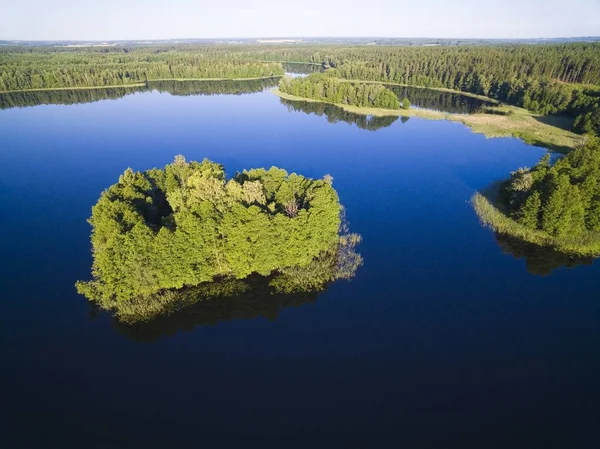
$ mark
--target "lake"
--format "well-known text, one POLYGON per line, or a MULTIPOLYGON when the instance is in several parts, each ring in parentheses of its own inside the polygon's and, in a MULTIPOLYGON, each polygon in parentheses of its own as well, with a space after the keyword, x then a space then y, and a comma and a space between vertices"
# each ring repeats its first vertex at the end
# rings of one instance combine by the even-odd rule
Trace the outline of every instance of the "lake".
POLYGON ((481 226, 469 202, 471 195, 519 167, 536 163, 546 151, 514 139, 487 139, 454 122, 354 116, 329 105, 285 102, 266 90, 267 84, 217 86, 168 83, 145 89, 26 94, 0 98, 0 152, 1 292, 0 342, 3 422, 1 448, 88 448, 265 446, 457 448, 472 447, 593 447, 600 417, 600 303, 597 295, 600 263, 589 260, 575 260, 502 238, 481 226), (138 327, 125 327, 91 306, 74 289, 76 279, 90 279, 91 254, 87 219, 102 190, 113 184, 127 167, 139 170, 165 166, 181 153, 189 160, 208 158, 223 164, 230 175, 245 168, 278 166, 313 178, 332 174, 352 230, 361 234, 364 263, 351 281, 338 281, 321 294, 297 298, 257 297, 190 309, 138 327))

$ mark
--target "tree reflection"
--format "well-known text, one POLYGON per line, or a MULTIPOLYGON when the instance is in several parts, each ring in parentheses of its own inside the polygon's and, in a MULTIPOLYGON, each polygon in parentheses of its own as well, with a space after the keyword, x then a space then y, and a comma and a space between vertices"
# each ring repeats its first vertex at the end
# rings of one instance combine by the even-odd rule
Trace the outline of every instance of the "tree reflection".
MULTIPOLYGON (((362 256, 355 249, 362 239, 360 235, 350 232, 343 210, 339 238, 335 247, 323 252, 304 267, 295 266, 282 269, 268 276, 253 274, 244 279, 224 278, 190 287, 164 292, 161 297, 165 305, 161 313, 150 319, 139 318, 134 316, 113 316, 112 323, 117 330, 132 339, 147 342, 182 331, 191 330, 198 326, 209 325, 240 319, 251 319, 262 317, 272 320, 276 319, 281 310, 288 307, 297 307, 313 301, 333 283, 340 280, 351 280, 363 262, 362 256)), ((91 318, 97 314, 90 314, 91 318)))
POLYGON ((276 87, 278 83, 279 78, 266 78, 260 79, 239 81, 233 80, 223 80, 217 81, 213 80, 197 81, 179 81, 173 80, 149 82, 148 89, 167 93, 177 96, 204 95, 239 95, 260 92, 266 89, 276 87))
MULTIPOLYGON (((358 128, 370 131, 375 131, 390 126, 400 118, 399 116, 376 116, 351 113, 333 104, 318 102, 290 101, 283 98, 279 100, 287 107, 289 111, 298 111, 310 114, 315 114, 319 116, 326 116, 329 123, 336 124, 334 123, 343 122, 356 125, 358 128)), ((403 124, 408 120, 402 120, 403 124)))
POLYGON ((524 258, 528 272, 535 275, 546 276, 550 274, 555 270, 561 268, 573 268, 580 265, 591 265, 595 259, 590 257, 572 256, 556 251, 551 248, 539 246, 516 238, 508 235, 496 233, 495 236, 497 242, 504 253, 512 255, 516 259, 524 258))
POLYGON ((181 331, 189 331, 199 326, 214 325, 234 320, 264 318, 271 320, 275 320, 284 308, 297 307, 316 301, 321 291, 297 291, 293 293, 278 293, 272 286, 273 279, 254 275, 244 280, 226 280, 196 287, 185 292, 180 292, 182 302, 191 302, 191 304, 173 312, 145 322, 129 324, 113 319, 114 327, 121 333, 134 340, 142 342, 151 342, 163 337, 171 336, 181 331))
POLYGON ((259 92, 277 86, 278 78, 270 78, 242 81, 228 80, 216 81, 212 80, 198 81, 177 81, 176 80, 149 82, 144 86, 104 88, 98 89, 75 89, 15 92, 0 94, 0 109, 4 109, 42 105, 68 105, 89 103, 111 99, 117 99, 140 92, 157 91, 179 96, 196 95, 239 95, 259 92))
POLYGON ((388 87, 397 95, 399 99, 406 98, 410 100, 412 106, 420 108, 436 110, 450 113, 469 114, 478 112, 483 106, 493 106, 493 103, 472 97, 466 95, 424 88, 418 88, 406 86, 397 86, 389 85, 388 87))

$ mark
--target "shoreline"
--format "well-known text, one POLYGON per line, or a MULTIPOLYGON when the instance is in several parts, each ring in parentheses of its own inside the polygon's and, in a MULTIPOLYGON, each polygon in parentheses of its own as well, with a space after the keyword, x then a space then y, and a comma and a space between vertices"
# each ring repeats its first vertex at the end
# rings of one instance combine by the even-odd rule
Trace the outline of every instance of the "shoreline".
MULTIPOLYGON (((7 90, 0 91, 0 94, 5 94, 29 92, 51 91, 74 90, 89 90, 119 88, 124 88, 145 87, 147 82, 141 82, 139 83, 117 85, 95 86, 62 87, 42 88, 29 89, 7 90)), ((266 80, 271 79, 280 78, 284 75, 275 75, 273 76, 242 78, 172 78, 150 79, 146 81, 150 83, 155 82, 176 81, 180 82, 193 81, 243 81, 266 80)))
POLYGON ((545 248, 550 248, 558 252, 571 256, 596 257, 600 256, 600 239, 597 234, 590 232, 576 240, 566 237, 554 237, 541 230, 528 228, 520 224, 511 218, 502 211, 500 206, 480 192, 476 192, 471 198, 471 203, 479 220, 483 226, 488 228, 497 233, 509 236, 545 248))
POLYGON ((424 109, 400 109, 394 110, 353 106, 344 104, 329 103, 323 100, 304 98, 281 92, 277 89, 271 89, 273 94, 285 100, 311 102, 330 104, 341 108, 347 112, 364 115, 385 116, 415 117, 433 120, 446 120, 460 123, 470 128, 472 132, 484 135, 488 138, 505 137, 515 137, 531 145, 543 147, 553 151, 566 152, 584 143, 586 137, 542 122, 545 116, 534 114, 522 108, 506 105, 500 105, 495 108, 503 114, 481 113, 464 115, 424 109))

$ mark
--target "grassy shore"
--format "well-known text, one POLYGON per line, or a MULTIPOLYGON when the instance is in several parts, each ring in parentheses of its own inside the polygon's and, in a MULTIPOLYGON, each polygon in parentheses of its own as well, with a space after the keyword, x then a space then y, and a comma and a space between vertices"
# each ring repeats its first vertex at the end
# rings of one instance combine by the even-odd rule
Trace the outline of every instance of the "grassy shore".
MULTIPOLYGON (((461 123, 471 128, 472 132, 484 134, 488 138, 503 137, 516 137, 529 144, 544 147, 556 151, 565 152, 584 143, 585 137, 574 133, 557 125, 565 126, 552 117, 545 117, 514 106, 499 105, 487 110, 494 113, 456 114, 423 109, 407 109, 391 110, 375 108, 366 108, 341 104, 335 104, 346 111, 358 114, 380 116, 394 116, 417 117, 433 120, 447 120, 461 123)), ((324 102, 324 101, 294 96, 275 89, 271 91, 283 99, 294 101, 324 102)))
MULTIPOLYGON (((32 89, 8 90, 0 91, 0 94, 4 94, 24 92, 49 91, 72 90, 104 89, 117 88, 122 88, 143 87, 147 85, 144 81, 140 83, 112 85, 76 87, 66 87, 44 88, 32 89)), ((172 78, 148 79, 148 83, 155 82, 176 81, 180 82, 191 81, 244 81, 263 80, 281 78, 281 75, 274 75, 276 76, 241 78, 172 78)))
POLYGON ((570 236, 558 237, 552 236, 543 231, 530 229, 518 223, 506 215, 497 204, 493 203, 489 198, 480 193, 476 193, 471 200, 474 208, 482 223, 496 232, 514 237, 530 243, 545 247, 550 247, 563 253, 575 256, 588 256, 595 257, 600 256, 600 233, 589 231, 581 235, 574 237, 570 236))

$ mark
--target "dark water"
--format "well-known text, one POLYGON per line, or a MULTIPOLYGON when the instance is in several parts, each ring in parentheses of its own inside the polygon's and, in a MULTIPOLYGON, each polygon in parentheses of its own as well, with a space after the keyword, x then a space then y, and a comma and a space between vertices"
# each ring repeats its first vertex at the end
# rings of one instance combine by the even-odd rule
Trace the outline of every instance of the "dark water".
POLYGON ((536 448, 596 448, 600 397, 600 303, 597 296, 600 264, 541 256, 534 250, 501 241, 480 226, 469 202, 470 195, 518 167, 535 163, 544 152, 514 139, 487 139, 456 123, 411 118, 370 129, 352 118, 290 106, 268 92, 245 95, 188 95, 193 89, 182 88, 180 96, 158 91, 134 93, 116 100, 66 106, 48 105, 0 111, 0 231, 2 312, 0 320, 0 406, 2 411, 0 447, 13 448, 283 447, 536 448), (266 301, 259 296, 207 308, 200 307, 137 329, 122 328, 75 293, 75 280, 89 278, 91 259, 87 218, 102 189, 115 182, 126 167, 142 170, 171 162, 177 153, 198 161, 206 157, 224 164, 230 173, 246 168, 276 165, 315 178, 331 173, 353 230, 362 234, 364 264, 351 282, 338 282, 320 295, 266 301))
POLYGON ((393 86, 387 86, 396 93, 399 99, 408 98, 411 103, 411 107, 424 109, 439 110, 452 113, 463 114, 475 113, 481 110, 485 106, 493 106, 493 103, 475 98, 467 95, 422 88, 393 86))

